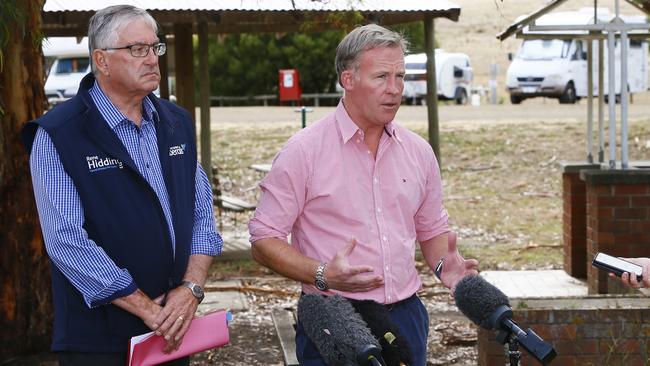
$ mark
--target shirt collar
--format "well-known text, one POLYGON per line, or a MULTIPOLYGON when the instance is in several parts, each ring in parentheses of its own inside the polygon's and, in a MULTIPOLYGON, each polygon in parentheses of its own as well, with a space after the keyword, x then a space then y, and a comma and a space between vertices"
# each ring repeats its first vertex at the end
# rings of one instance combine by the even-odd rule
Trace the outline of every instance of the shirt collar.
MULTIPOLYGON (((340 130, 343 143, 347 143, 360 129, 359 128, 350 117, 345 108, 342 98, 339 102, 335 112, 336 120, 338 124, 340 130)), ((395 133, 396 131, 395 124, 393 120, 384 126, 384 132, 390 137, 396 137, 395 133)))
MULTIPOLYGON (((99 110, 101 115, 102 115, 111 129, 115 129, 120 123, 128 119, 110 100, 103 91, 97 82, 95 80, 93 87, 88 91, 99 110)), ((148 96, 143 99, 143 118, 147 121, 152 121, 156 122, 159 121, 158 113, 148 96)))

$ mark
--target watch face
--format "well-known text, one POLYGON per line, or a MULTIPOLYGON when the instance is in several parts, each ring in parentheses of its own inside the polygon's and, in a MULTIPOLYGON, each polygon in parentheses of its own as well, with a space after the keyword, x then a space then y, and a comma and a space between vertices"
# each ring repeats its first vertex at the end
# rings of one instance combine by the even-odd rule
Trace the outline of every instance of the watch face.
POLYGON ((192 288, 192 291, 195 297, 199 298, 203 298, 204 296, 204 292, 202 288, 199 286, 197 285, 192 288))
POLYGON ((325 282, 323 280, 317 279, 316 278, 315 284, 316 288, 322 291, 326 291, 327 290, 327 286, 325 282))

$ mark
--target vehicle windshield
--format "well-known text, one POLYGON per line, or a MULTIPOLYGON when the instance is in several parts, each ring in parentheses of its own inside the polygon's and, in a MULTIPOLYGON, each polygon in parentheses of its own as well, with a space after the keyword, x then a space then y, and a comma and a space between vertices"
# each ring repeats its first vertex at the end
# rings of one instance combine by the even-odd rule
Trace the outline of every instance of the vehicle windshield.
POLYGON ((85 73, 88 67, 89 63, 89 57, 75 57, 73 58, 65 58, 59 59, 56 70, 56 74, 82 73, 85 73))
POLYGON ((532 60, 538 60, 559 58, 563 58, 567 57, 571 40, 525 40, 522 44, 517 53, 517 58, 532 60))

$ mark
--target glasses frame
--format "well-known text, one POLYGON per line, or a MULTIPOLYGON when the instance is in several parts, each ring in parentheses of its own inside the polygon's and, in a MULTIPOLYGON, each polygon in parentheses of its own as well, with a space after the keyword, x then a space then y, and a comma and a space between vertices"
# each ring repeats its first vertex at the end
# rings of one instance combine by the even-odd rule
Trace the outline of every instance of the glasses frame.
POLYGON ((141 58, 147 57, 150 51, 153 49, 156 56, 163 56, 166 52, 166 43, 162 42, 155 42, 150 44, 144 43, 136 43, 121 47, 110 47, 102 48, 100 49, 106 51, 113 50, 117 50, 128 49, 132 57, 141 58), (147 46, 146 51, 144 55, 135 55, 132 48, 138 46, 147 46), (163 50, 161 51, 156 51, 156 48, 163 50))

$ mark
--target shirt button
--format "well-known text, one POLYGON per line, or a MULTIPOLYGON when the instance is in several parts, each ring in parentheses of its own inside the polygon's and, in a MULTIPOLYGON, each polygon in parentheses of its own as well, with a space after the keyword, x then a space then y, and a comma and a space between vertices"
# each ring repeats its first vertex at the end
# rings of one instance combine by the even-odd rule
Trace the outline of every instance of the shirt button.
POLYGON ((381 213, 381 208, 377 208, 377 212, 380 213, 381 213))
POLYGON ((387 237, 385 235, 381 238, 385 241, 387 241, 387 237))
POLYGON ((371 153, 370 150, 367 150, 367 153, 370 154, 371 153))
POLYGON ((388 271, 389 270, 389 266, 386 266, 386 270, 388 271))
POLYGON ((376 183, 378 183, 378 178, 376 177, 374 177, 373 181, 376 183))
POLYGON ((391 296, 389 294, 387 298, 389 299, 387 300, 391 300, 391 296))

